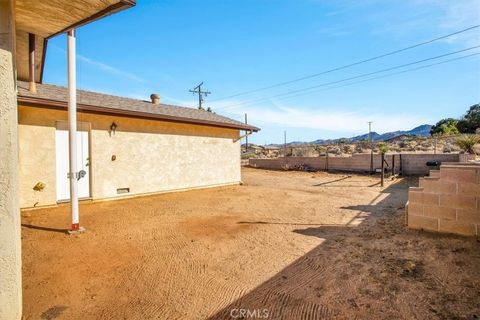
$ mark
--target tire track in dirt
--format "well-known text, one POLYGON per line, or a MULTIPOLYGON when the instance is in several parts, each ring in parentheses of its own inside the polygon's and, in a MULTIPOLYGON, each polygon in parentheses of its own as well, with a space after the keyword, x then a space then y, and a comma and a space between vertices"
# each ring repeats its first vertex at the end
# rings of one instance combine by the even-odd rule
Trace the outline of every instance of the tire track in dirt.
POLYGON ((195 299, 191 309, 193 311, 192 318, 194 318, 198 310, 202 310, 206 317, 215 313, 227 307, 228 305, 241 298, 247 291, 243 288, 229 282, 222 282, 222 280, 217 279, 218 275, 211 274, 206 279, 199 281, 200 286, 195 292, 195 297, 203 297, 195 299))
MULTIPOLYGON (((176 278, 185 279, 184 277, 190 277, 190 274, 198 273, 203 269, 194 267, 192 252, 186 249, 189 245, 187 241, 174 231, 176 223, 170 224, 159 224, 156 229, 145 230, 141 235, 140 240, 140 250, 147 253, 141 260, 136 262, 134 267, 131 273, 124 273, 127 277, 119 278, 116 282, 116 288, 122 288, 129 287, 130 292, 139 292, 142 294, 136 297, 128 296, 128 306, 126 310, 132 310, 132 318, 147 319, 167 318, 170 319, 181 318, 182 311, 181 308, 174 308, 170 305, 157 302, 167 301, 170 294, 175 290, 176 282, 176 278), (179 269, 179 266, 187 266, 188 273, 184 273, 185 268, 179 269)), ((120 314, 109 314, 103 313, 105 319, 114 319, 122 316, 120 314)))

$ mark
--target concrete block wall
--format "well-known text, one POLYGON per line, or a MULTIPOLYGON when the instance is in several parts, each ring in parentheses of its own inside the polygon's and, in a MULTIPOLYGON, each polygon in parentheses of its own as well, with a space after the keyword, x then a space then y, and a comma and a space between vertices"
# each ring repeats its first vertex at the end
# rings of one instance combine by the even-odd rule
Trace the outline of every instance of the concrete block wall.
POLYGON ((441 165, 440 170, 432 171, 430 177, 420 178, 418 188, 410 188, 407 206, 407 221, 408 227, 416 229, 422 229, 432 231, 465 235, 480 235, 480 164, 461 163, 441 165))
MULTIPOLYGON (((402 168, 403 175, 427 175, 429 172, 429 167, 425 166, 427 161, 453 162, 466 161, 465 156, 460 154, 430 154, 405 153, 401 154, 395 154, 395 163, 396 173, 402 168)), ((286 158, 264 159, 249 159, 249 165, 253 167, 276 170, 291 168, 302 165, 307 165, 317 170, 326 170, 326 157, 288 157, 286 158)), ((360 172, 368 172, 370 169, 370 154, 353 154, 355 155, 344 157, 338 157, 330 156, 328 159, 328 170, 334 170, 360 172)), ((381 168, 381 154, 374 154, 374 168, 381 168)), ((385 158, 391 168, 393 155, 387 154, 385 158)))
POLYGON ((443 163, 446 162, 459 162, 461 155, 459 154, 402 154, 402 167, 404 174, 409 175, 429 175, 429 167, 425 166, 427 161, 439 161, 443 163))

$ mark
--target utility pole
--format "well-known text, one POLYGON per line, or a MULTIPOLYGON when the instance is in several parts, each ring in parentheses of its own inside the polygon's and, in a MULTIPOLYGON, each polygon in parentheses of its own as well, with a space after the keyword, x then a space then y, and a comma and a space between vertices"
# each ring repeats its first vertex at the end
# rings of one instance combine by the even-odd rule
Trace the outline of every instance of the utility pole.
MULTIPOLYGON (((247 134, 245 137, 246 139, 245 148, 245 152, 248 152, 248 137, 247 131, 244 132, 247 134)), ((246 126, 248 124, 247 117, 247 113, 245 113, 245 122, 246 126)))
POLYGON ((198 109, 203 109, 202 104, 204 99, 203 96, 207 97, 208 94, 211 94, 211 92, 207 91, 202 91, 201 87, 203 84, 203 82, 200 83, 200 84, 193 89, 189 90, 189 92, 191 92, 194 94, 198 94, 198 109))
POLYGON ((368 138, 369 142, 371 151, 370 168, 370 172, 373 173, 373 147, 371 131, 371 124, 374 122, 370 121, 368 122, 369 128, 368 138))
POLYGON ((287 149, 286 130, 284 130, 284 152, 285 166, 285 170, 287 170, 287 149))

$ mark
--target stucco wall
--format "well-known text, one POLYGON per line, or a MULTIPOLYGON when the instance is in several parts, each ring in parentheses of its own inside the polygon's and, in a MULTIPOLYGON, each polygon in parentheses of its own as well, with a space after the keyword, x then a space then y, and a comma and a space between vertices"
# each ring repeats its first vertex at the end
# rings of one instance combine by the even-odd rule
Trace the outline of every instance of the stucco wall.
MULTIPOLYGON (((18 197, 18 147, 16 101, 12 56, 11 52, 2 49, 3 43, 0 47, 0 319, 20 319, 22 312, 21 249, 20 216, 18 197)), ((1 11, 0 20, 8 17, 7 13, 8 2, 2 2, 0 6, 1 11)), ((8 31, 0 25, 0 32, 8 31)))
MULTIPOLYGON (((238 130, 225 128, 102 115, 78 113, 78 121, 90 123, 91 195, 93 199, 117 197, 117 188, 130 188, 130 195, 237 183, 241 180, 240 165, 240 142, 232 141, 240 135, 238 130), (119 126, 114 134, 108 131, 113 121, 119 126), (116 155, 116 160, 112 161, 112 155, 116 155)), ((20 105, 19 111, 21 207, 49 205, 56 203, 55 177, 55 135, 56 121, 66 121, 68 112, 20 105), (34 191, 33 186, 39 181, 45 182, 47 186, 43 191, 34 191)))

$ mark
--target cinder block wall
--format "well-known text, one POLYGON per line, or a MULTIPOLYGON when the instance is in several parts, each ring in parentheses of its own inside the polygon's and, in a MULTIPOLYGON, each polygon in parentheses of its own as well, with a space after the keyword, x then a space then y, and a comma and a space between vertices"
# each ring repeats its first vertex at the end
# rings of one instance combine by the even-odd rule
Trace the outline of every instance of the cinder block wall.
POLYGON ((429 167, 425 166, 427 161, 439 161, 443 163, 448 162, 459 162, 461 155, 459 154, 402 154, 402 166, 404 174, 409 175, 429 175, 429 167))
POLYGON ((442 165, 439 171, 432 171, 430 177, 420 178, 419 188, 410 188, 407 206, 407 223, 410 228, 466 235, 480 235, 480 164, 465 164, 450 164, 442 165))
MULTIPOLYGON (((427 161, 453 162, 459 162, 463 155, 457 154, 420 154, 412 153, 408 154, 404 153, 395 155, 395 168, 398 173, 401 167, 404 175, 427 175, 429 172, 429 167, 425 166, 427 161)), ((326 170, 326 157, 288 157, 286 158, 264 159, 249 159, 249 165, 258 168, 278 170, 280 169, 293 168, 300 165, 307 165, 317 170, 326 170)), ((328 159, 328 169, 331 170, 366 172, 370 170, 370 154, 356 154, 346 157, 336 157, 330 156, 328 159)), ((375 153, 373 163, 375 168, 381 168, 381 155, 375 153)), ((385 158, 389 166, 392 166, 392 155, 388 154, 385 158)))

